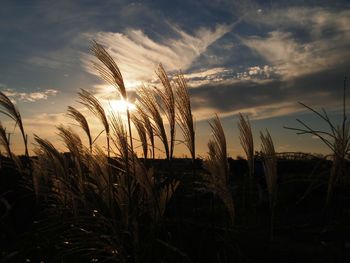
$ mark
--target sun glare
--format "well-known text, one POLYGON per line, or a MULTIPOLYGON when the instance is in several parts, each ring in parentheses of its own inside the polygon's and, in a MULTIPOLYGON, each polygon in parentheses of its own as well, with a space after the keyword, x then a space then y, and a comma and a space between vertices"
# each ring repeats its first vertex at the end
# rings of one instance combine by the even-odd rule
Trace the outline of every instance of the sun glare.
POLYGON ((124 100, 111 100, 109 103, 113 111, 121 113, 125 113, 127 109, 128 107, 130 111, 133 111, 135 109, 135 105, 131 103, 124 100))

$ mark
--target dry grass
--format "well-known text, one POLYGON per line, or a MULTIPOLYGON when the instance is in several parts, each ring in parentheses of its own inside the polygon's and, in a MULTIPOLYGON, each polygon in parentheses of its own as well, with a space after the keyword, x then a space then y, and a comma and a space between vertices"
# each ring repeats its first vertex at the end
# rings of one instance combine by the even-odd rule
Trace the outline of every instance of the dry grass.
POLYGON ((107 148, 108 158, 110 155, 110 129, 108 120, 105 111, 103 107, 96 97, 94 96, 89 92, 83 89, 78 93, 79 97, 79 103, 83 105, 96 117, 100 120, 104 127, 105 133, 106 131, 107 148))
POLYGON ((250 180, 252 180, 253 175, 254 171, 254 142, 250 122, 248 117, 244 117, 240 112, 239 117, 239 121, 238 126, 240 134, 239 136, 240 142, 241 145, 246 155, 247 161, 248 161, 249 173, 250 180))
POLYGON ((139 108, 142 108, 142 112, 146 114, 148 118, 153 120, 153 129, 154 135, 160 139, 163 144, 166 156, 169 161, 170 159, 170 153, 168 141, 167 136, 165 129, 164 124, 155 95, 152 90, 144 86, 139 88, 137 92, 138 96, 138 100, 139 108))
POLYGON ((67 115, 68 116, 77 122, 84 131, 86 134, 88 138, 90 153, 92 153, 92 139, 90 131, 89 125, 85 117, 81 112, 74 108, 75 107, 68 106, 67 115))
POLYGON ((148 149, 147 134, 145 126, 143 123, 142 117, 139 114, 135 113, 131 115, 131 119, 138 133, 141 144, 142 145, 143 155, 144 158, 147 159, 148 153, 148 149))
POLYGON ((0 91, 0 113, 2 113, 10 118, 15 121, 15 125, 19 125, 18 126, 22 135, 23 140, 25 148, 25 156, 29 157, 28 150, 28 139, 26 134, 25 133, 20 113, 17 108, 12 102, 4 93, 0 91))
POLYGON ((244 117, 240 112, 239 117, 238 127, 239 131, 239 137, 240 143, 245 153, 248 164, 248 177, 245 178, 244 189, 244 204, 247 199, 248 205, 250 207, 255 205, 256 200, 252 199, 253 190, 254 184, 254 143, 252 131, 250 122, 248 116, 244 117))
POLYGON ((57 128, 59 132, 58 136, 59 135, 63 141, 70 153, 72 153, 74 156, 79 157, 83 154, 83 145, 81 140, 77 133, 75 133, 72 129, 68 127, 63 127, 65 126, 61 125, 57 127, 57 128))
POLYGON ((120 72, 119 68, 112 57, 109 54, 102 45, 97 43, 98 42, 93 42, 93 44, 91 50, 92 52, 95 56, 102 64, 102 65, 95 63, 94 64, 95 67, 105 81, 111 85, 115 86, 124 100, 127 100, 126 88, 125 87, 121 72, 120 72))
POLYGON ((191 106, 191 103, 187 83, 182 73, 177 76, 176 83, 177 85, 175 91, 176 97, 175 104, 176 102, 177 111, 176 118, 177 116, 177 121, 182 132, 184 139, 185 144, 189 151, 193 161, 196 157, 195 144, 195 130, 194 123, 191 106))
POLYGON ((127 132, 123 121, 120 115, 116 113, 111 113, 110 117, 110 121, 113 132, 114 137, 112 138, 115 145, 119 153, 119 154, 116 155, 121 158, 124 162, 125 163, 125 167, 127 167, 129 154, 128 151, 130 150, 129 148, 127 132))
POLYGON ((52 143, 47 140, 43 139, 36 135, 34 135, 35 145, 34 153, 36 154, 37 158, 33 164, 33 184, 34 188, 37 198, 43 197, 44 199, 48 199, 52 195, 64 206, 68 205, 68 199, 72 199, 67 197, 71 194, 69 188, 73 187, 70 184, 72 179, 69 175, 67 163, 63 155, 54 147, 52 143))
POLYGON ((273 209, 275 205, 276 200, 277 186, 277 159, 275 150, 273 142, 270 134, 267 130, 265 135, 261 132, 260 131, 261 145, 261 149, 263 156, 263 163, 266 180, 269 196, 269 200, 271 209, 273 209))
MULTIPOLYGON (((114 60, 101 44, 94 41, 91 50, 95 57, 103 64, 101 65, 94 63, 95 67, 105 81, 111 85, 113 85, 118 91, 123 100, 128 101, 127 93, 125 87, 123 78, 118 66, 114 60)), ((130 144, 132 155, 133 153, 133 144, 131 124, 131 118, 130 113, 128 105, 126 110, 130 140, 130 144)))
POLYGON ((271 223, 270 228, 270 236, 271 240, 273 239, 274 219, 274 214, 277 198, 277 158, 273 142, 269 132, 267 130, 265 135, 260 131, 261 144, 261 148, 263 159, 263 164, 264 170, 267 186, 269 196, 270 216, 271 223))
POLYGON ((330 206, 335 189, 343 187, 348 173, 346 166, 349 161, 350 149, 350 123, 347 118, 346 107, 346 78, 344 79, 343 94, 343 116, 341 124, 339 125, 334 124, 328 115, 325 109, 318 111, 300 102, 301 105, 309 111, 313 113, 322 120, 323 120, 328 127, 328 130, 318 130, 311 127, 298 118, 297 120, 302 127, 300 128, 284 127, 297 132, 298 135, 309 134, 317 137, 332 151, 333 159, 333 163, 328 185, 326 202, 326 206, 330 206))
POLYGON ((163 88, 164 89, 155 88, 162 102, 162 108, 166 116, 169 123, 170 144, 169 153, 169 159, 171 160, 173 156, 175 137, 175 123, 176 123, 175 119, 176 117, 175 98, 172 86, 166 72, 165 71, 161 63, 156 71, 156 73, 162 84, 163 88))
POLYGON ((225 205, 228 212, 230 216, 230 221, 232 225, 234 223, 235 213, 235 207, 233 199, 230 191, 229 182, 229 169, 227 159, 227 153, 226 138, 219 118, 216 114, 215 117, 211 120, 210 124, 212 131, 212 138, 208 143, 208 157, 205 162, 205 167, 209 170, 209 174, 204 175, 204 179, 206 190, 212 192, 220 198, 225 205))
POLYGON ((5 149, 7 155, 11 160, 12 158, 12 154, 10 146, 10 142, 8 136, 6 132, 6 128, 3 127, 1 121, 0 124, 0 145, 2 145, 5 149))
POLYGON ((154 131, 153 126, 149 117, 144 111, 138 102, 134 105, 136 106, 136 111, 138 115, 142 119, 142 123, 144 127, 147 134, 148 138, 150 142, 151 150, 151 155, 154 160, 155 156, 155 146, 154 135, 154 131))

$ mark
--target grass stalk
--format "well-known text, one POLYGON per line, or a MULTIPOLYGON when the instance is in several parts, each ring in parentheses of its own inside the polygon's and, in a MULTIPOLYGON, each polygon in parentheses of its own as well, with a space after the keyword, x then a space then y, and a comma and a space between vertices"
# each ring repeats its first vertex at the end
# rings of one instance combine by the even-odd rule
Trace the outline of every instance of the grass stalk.
POLYGON ((24 130, 24 128, 20 112, 17 108, 12 102, 4 93, 0 91, 0 113, 4 114, 10 118, 14 121, 15 121, 15 127, 17 124, 19 128, 21 133, 25 148, 25 156, 29 158, 28 147, 28 138, 24 130))
POLYGON ((69 106, 68 105, 67 116, 68 116, 77 122, 87 135, 88 139, 90 154, 92 153, 92 139, 90 131, 89 125, 86 119, 82 113, 73 107, 69 106))
POLYGON ((266 129, 266 135, 260 132, 261 144, 261 148, 263 159, 263 164, 265 175, 267 186, 269 197, 270 219, 270 239, 273 240, 274 232, 275 209, 277 198, 277 159, 275 150, 273 142, 270 134, 266 129))
POLYGON ((226 139, 223 128, 220 121, 219 117, 216 115, 209 123, 211 127, 212 133, 212 139, 209 140, 208 145, 209 153, 208 151, 208 156, 205 162, 205 165, 209 172, 209 173, 203 176, 204 184, 207 190, 207 191, 211 192, 220 198, 224 204, 227 210, 230 217, 230 224, 233 225, 235 217, 235 207, 233 198, 230 190, 229 181, 229 168, 227 160, 227 150, 226 139))

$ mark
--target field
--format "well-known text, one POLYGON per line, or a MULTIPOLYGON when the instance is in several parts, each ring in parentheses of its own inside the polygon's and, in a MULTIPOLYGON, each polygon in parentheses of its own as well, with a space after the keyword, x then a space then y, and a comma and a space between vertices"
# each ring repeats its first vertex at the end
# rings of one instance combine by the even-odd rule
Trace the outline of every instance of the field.
MULTIPOLYGON (((314 130, 299 119, 300 128, 287 128, 302 134, 313 134, 328 146, 332 154, 323 157, 299 153, 277 153, 269 131, 260 132, 262 147, 254 144, 249 117, 241 115, 238 123, 240 141, 246 157, 235 160, 228 157, 225 131, 217 114, 209 122, 212 133, 208 143, 208 156, 202 160, 196 157, 195 122, 192 114, 190 97, 185 77, 180 73, 171 80, 161 65, 156 70, 160 86, 140 88, 137 92, 136 111, 126 108, 125 117, 113 111, 109 116, 94 95, 83 89, 78 94, 79 102, 103 124, 104 130, 100 135, 105 138, 105 146, 97 145, 91 135, 88 122, 83 114, 75 107, 68 107, 67 115, 79 125, 79 130, 63 125, 57 127, 58 135, 68 151, 60 153, 51 142, 35 134, 35 155, 29 156, 27 136, 19 110, 4 93, 0 93, 1 113, 12 119, 22 135, 25 151, 23 155, 15 155, 11 149, 10 139, 5 128, 0 124, 1 166, 0 186, 1 262, 266 262, 347 262, 350 258, 350 204, 349 167, 350 133, 345 108, 345 82, 344 87, 344 121, 338 126, 332 123, 326 112, 318 112, 306 105, 301 104, 329 125, 329 131, 314 130), (185 159, 174 158, 174 149, 179 141, 185 145, 191 158, 185 159), (141 144, 142 154, 136 154, 135 141, 141 144), (162 152, 165 159, 155 159, 155 152, 162 152), (84 145, 81 139, 85 135, 89 144, 84 145)), ((119 67, 100 44, 93 43, 92 52, 99 62, 94 65, 102 78, 112 85, 123 100, 128 101, 128 96, 119 67)))

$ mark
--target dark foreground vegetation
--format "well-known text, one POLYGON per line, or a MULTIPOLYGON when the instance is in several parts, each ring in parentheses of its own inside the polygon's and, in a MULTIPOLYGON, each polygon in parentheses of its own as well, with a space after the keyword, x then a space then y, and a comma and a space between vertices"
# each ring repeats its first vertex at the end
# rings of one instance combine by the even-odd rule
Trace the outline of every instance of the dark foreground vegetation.
MULTIPOLYGON (((268 131, 260 133, 261 145, 259 150, 254 144, 249 118, 241 115, 238 124, 240 141, 246 157, 234 160, 227 157, 226 137, 218 115, 209 122, 212 132, 208 145, 208 156, 204 159, 196 159, 195 128, 187 85, 182 73, 170 80, 161 64, 156 72, 159 78, 159 87, 141 87, 137 93, 136 110, 132 112, 127 107, 125 120, 116 112, 108 114, 91 92, 80 90, 79 103, 101 122, 106 140, 105 150, 96 144, 85 116, 76 108, 68 107, 67 115, 77 122, 89 142, 85 146, 81 140, 82 135, 64 125, 58 125, 58 135, 69 152, 60 153, 50 141, 34 135, 34 155, 29 157, 27 136, 19 111, 7 96, 0 91, 0 112, 13 120, 22 135, 25 151, 24 156, 17 156, 11 150, 10 138, 0 122, 0 190, 1 262, 252 262, 350 262, 350 183, 349 171, 350 133, 345 108, 345 83, 343 105, 344 111, 343 122, 337 126, 328 117, 326 111, 318 112, 303 104, 329 125, 329 130, 315 131, 300 119, 301 128, 289 128, 300 134, 313 134, 329 147, 331 155, 322 157, 299 153, 277 153, 272 139, 268 131), (177 159, 172 155, 178 142, 186 146, 191 159, 177 159), (142 150, 142 158, 135 153, 136 143, 142 150), (164 154, 165 159, 155 159, 155 152, 164 154)), ((119 68, 101 45, 93 43, 92 51, 97 59, 95 68, 108 83, 115 86, 121 98, 127 101, 128 97, 119 68)))
MULTIPOLYGON (((73 262, 119 262, 207 262, 346 262, 350 257, 350 218, 349 191, 338 192, 329 208, 325 208, 328 181, 332 163, 323 159, 315 158, 299 159, 297 155, 278 158, 278 198, 276 203, 273 236, 270 231, 271 226, 268 199, 268 193, 263 171, 257 168, 255 178, 256 186, 248 195, 244 185, 248 168, 245 160, 229 160, 230 175, 232 179, 229 184, 235 204, 236 216, 232 225, 227 210, 221 200, 214 195, 201 189, 201 178, 192 174, 192 162, 188 159, 173 159, 173 174, 169 171, 167 160, 147 161, 147 166, 154 167, 159 185, 165 184, 169 175, 181 183, 169 202, 162 218, 156 222, 138 210, 137 239, 124 228, 117 205, 113 206, 115 215, 111 214, 111 209, 95 192, 92 185, 86 187, 85 197, 77 196, 74 209, 66 204, 52 193, 45 198, 37 199, 32 189, 30 180, 17 170, 9 159, 2 158, 1 179, 1 245, 3 262, 73 262)), ((201 160, 197 160, 196 169, 198 173, 205 173, 201 160)), ((72 156, 65 155, 65 160, 70 163, 72 156)))

